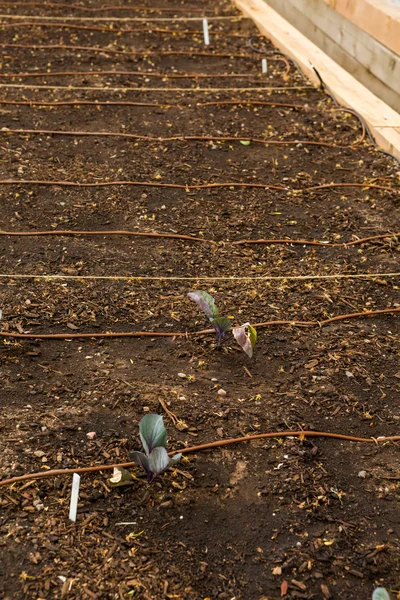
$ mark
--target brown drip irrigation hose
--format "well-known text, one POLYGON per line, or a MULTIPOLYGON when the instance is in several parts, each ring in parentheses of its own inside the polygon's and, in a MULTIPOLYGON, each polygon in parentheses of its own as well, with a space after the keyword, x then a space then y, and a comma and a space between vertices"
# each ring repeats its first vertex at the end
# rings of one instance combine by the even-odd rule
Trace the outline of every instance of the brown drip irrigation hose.
POLYGON ((289 108, 299 109, 310 110, 309 106, 298 104, 284 103, 269 101, 270 102, 247 99, 238 99, 236 100, 232 100, 214 101, 208 102, 196 103, 197 106, 210 106, 241 105, 268 106, 288 107, 289 108))
MULTIPOLYGON (((190 108, 191 105, 187 106, 171 103, 134 102, 128 101, 93 101, 87 100, 49 101, 26 101, 0 100, 0 105, 23 106, 50 106, 54 107, 61 106, 78 106, 82 105, 97 106, 128 106, 153 107, 168 109, 183 109, 190 108)), ((196 102, 194 107, 234 105, 246 105, 282 107, 297 109, 309 110, 309 107, 305 105, 276 102, 269 102, 249 100, 235 100, 231 101, 201 102, 196 102)))
POLYGON ((98 235, 104 236, 108 235, 115 236, 131 236, 140 237, 163 238, 184 240, 194 242, 200 242, 214 244, 218 244, 219 242, 202 238, 181 234, 162 233, 154 232, 138 232, 123 230, 88 231, 70 230, 29 231, 22 232, 6 231, 0 230, 0 236, 76 236, 85 236, 89 235, 100 236, 98 235))
POLYGON ((0 280, 10 280, 21 279, 38 281, 43 280, 47 282, 60 280, 74 281, 80 283, 87 281, 111 281, 115 282, 120 281, 139 282, 144 284, 151 281, 158 281, 166 284, 172 282, 196 282, 197 285, 200 281, 213 282, 227 282, 231 283, 239 281, 256 282, 285 281, 294 281, 351 280, 355 280, 359 279, 375 281, 386 278, 400 278, 400 272, 386 272, 382 273, 372 272, 367 273, 340 273, 325 275, 271 275, 249 276, 175 276, 159 275, 155 276, 137 275, 75 275, 53 274, 0 273, 0 280))
MULTIPOLYGON (((0 30, 3 29, 13 27, 18 29, 20 27, 52 27, 60 29, 75 29, 85 31, 99 31, 103 33, 112 33, 118 35, 123 35, 127 33, 143 33, 147 34, 160 33, 168 35, 195 35, 202 36, 204 32, 200 29, 164 29, 160 27, 141 27, 118 29, 111 27, 96 27, 92 25, 71 25, 68 23, 46 23, 35 21, 13 23, 0 23, 0 30)), ((239 39, 248 37, 240 33, 228 33, 224 31, 216 30, 212 30, 211 34, 215 37, 223 35, 224 38, 234 38, 239 39)))
MULTIPOLYGON (((100 187, 107 187, 115 185, 133 186, 154 187, 178 189, 188 190, 195 189, 206 189, 230 187, 237 187, 246 188, 251 187, 267 189, 274 189, 282 191, 287 191, 287 187, 255 183, 216 183, 192 185, 152 182, 130 181, 115 181, 91 183, 64 181, 30 180, 0 180, 0 185, 26 185, 24 184, 52 186, 55 185, 69 187, 87 188, 100 187)), ((377 186, 368 186, 372 188, 377 186)))
MULTIPOLYGON (((322 437, 362 443, 383 443, 391 441, 394 442, 400 441, 400 435, 374 438, 365 438, 337 433, 314 431, 293 431, 273 432, 261 434, 250 435, 237 438, 230 438, 184 448, 169 452, 169 456, 172 456, 178 452, 182 454, 194 453, 213 448, 244 442, 261 439, 291 437, 298 437, 302 440, 308 437, 322 437)), ((104 470, 111 470, 115 468, 130 468, 138 465, 134 462, 127 462, 108 465, 98 465, 90 467, 62 469, 58 469, 33 473, 14 477, 0 481, 0 487, 13 484, 21 481, 32 480, 75 473, 85 473, 96 472, 104 470)))
MULTIPOLYGON (((21 105, 33 107, 38 106, 50 106, 54 107, 61 106, 78 106, 82 105, 97 106, 130 106, 157 107, 167 109, 174 108, 184 110, 192 107, 172 103, 168 104, 124 101, 79 101, 75 100, 71 101, 45 102, 0 100, 0 104, 6 105, 17 106, 21 105)), ((224 106, 228 105, 237 106, 249 105, 258 106, 266 106, 288 108, 310 111, 309 106, 298 104, 267 101, 241 100, 202 102, 197 102, 195 107, 214 106, 224 106)), ((359 145, 365 138, 366 130, 363 119, 360 122, 362 129, 360 139, 353 143, 353 146, 359 145)), ((345 112, 354 115, 359 120, 358 114, 353 110, 343 107, 335 108, 331 109, 335 112, 345 112)))
POLYGON ((52 90, 53 92, 57 90, 73 91, 77 90, 87 92, 95 91, 96 92, 128 92, 141 93, 146 92, 169 93, 182 92, 185 94, 199 94, 214 92, 222 93, 231 92, 257 92, 261 93, 278 91, 286 93, 290 90, 295 90, 304 92, 312 92, 316 89, 309 86, 273 86, 261 87, 261 85, 254 87, 184 87, 148 87, 144 86, 138 87, 121 86, 117 87, 108 85, 104 86, 100 85, 94 86, 56 85, 38 84, 6 83, 1 83, 0 88, 11 89, 20 89, 33 90, 36 92, 40 90, 52 90))
MULTIPOLYGON (((53 15, 36 15, 14 14, 8 14, 0 14, 0 19, 10 19, 16 21, 27 18, 31 19, 36 22, 37 20, 44 19, 51 22, 55 22, 64 19, 65 22, 94 22, 99 21, 104 22, 144 22, 148 23, 157 22, 202 22, 203 16, 156 17, 150 16, 120 17, 108 16, 104 17, 100 16, 89 17, 85 16, 75 16, 63 15, 59 16, 53 15)), ((217 21, 236 22, 248 19, 248 17, 241 15, 224 15, 212 14, 204 16, 210 21, 217 22, 217 21)))
MULTIPOLYGON (((133 51, 119 50, 107 47, 65 45, 61 44, 40 45, 32 44, 14 44, 0 43, 0 47, 5 48, 31 49, 36 50, 48 50, 57 49, 77 51, 83 51, 98 52, 121 55, 136 56, 192 56, 212 58, 234 58, 251 60, 254 62, 254 56, 238 53, 221 53, 194 51, 178 51, 174 50, 168 51, 133 51)), ((269 57, 268 60, 279 61, 289 64, 287 60, 283 57, 269 57)))
POLYGON ((173 34, 202 34, 201 30, 176 30, 157 28, 139 28, 130 28, 116 29, 112 27, 102 27, 94 26, 76 25, 64 23, 57 23, 39 22, 35 21, 31 22, 22 22, 0 23, 0 28, 18 28, 24 26, 35 27, 61 28, 66 29, 72 29, 93 31, 97 31, 109 33, 113 33, 121 35, 125 33, 151 33, 155 32, 173 34))
MULTIPOLYGON (((201 336, 215 333, 214 328, 195 332, 151 332, 147 331, 137 332, 115 332, 93 333, 71 333, 49 334, 27 334, 4 331, 0 331, 0 337, 23 339, 69 339, 92 338, 102 339, 105 338, 123 338, 146 337, 169 337, 167 338, 201 336)), ((322 327, 334 322, 348 319, 370 317, 385 314, 400 313, 400 307, 345 314, 319 321, 309 321, 281 320, 262 322, 252 324, 256 328, 263 328, 273 326, 284 325, 300 327, 322 327)))
POLYGON ((155 232, 138 232, 123 230, 88 231, 78 230, 20 231, 8 231, 0 230, 0 236, 92 236, 129 236, 159 238, 176 239, 197 242, 214 244, 233 245, 276 244, 306 245, 328 247, 341 247, 346 248, 349 246, 359 245, 375 240, 396 238, 400 237, 400 232, 381 234, 357 239, 347 242, 324 242, 311 240, 293 239, 249 239, 234 241, 220 241, 181 234, 175 234, 155 232))
POLYGON ((0 73, 0 78, 8 78, 12 79, 21 78, 41 77, 45 78, 54 77, 67 77, 72 76, 76 77, 83 76, 99 76, 106 75, 139 76, 149 78, 174 79, 195 79, 204 78, 208 79, 221 78, 246 78, 263 79, 263 75, 259 73, 231 74, 207 74, 201 73, 173 74, 150 72, 105 70, 103 71, 77 71, 55 72, 35 72, 13 73, 0 73))
MULTIPOLYGON (((203 35, 202 30, 182 29, 168 29, 156 27, 146 27, 130 28, 116 29, 112 27, 87 26, 83 25, 76 25, 65 23, 53 23, 33 21, 24 22, 0 23, 0 29, 9 28, 18 28, 23 26, 47 28, 71 29, 91 31, 96 31, 120 35, 132 33, 145 33, 149 34, 156 33, 160 33, 172 35, 203 35)), ((234 38, 247 37, 240 33, 228 33, 217 30, 212 32, 213 35, 222 35, 226 38, 234 38)))
POLYGON ((114 10, 112 11, 124 10, 147 11, 162 12, 185 12, 204 13, 203 9, 189 8, 177 7, 179 8, 169 7, 158 8, 154 7, 138 6, 106 5, 103 7, 88 7, 65 3, 41 2, 8 2, 0 1, 0 5, 12 8, 16 6, 21 6, 25 7, 30 6, 35 6, 43 9, 52 8, 68 8, 72 10, 81 10, 95 12, 114 10))
MULTIPOLYGON (((130 102, 122 101, 118 102, 108 101, 71 101, 49 102, 19 101, 0 100, 0 104, 8 105, 47 106, 85 105, 96 106, 105 106, 109 105, 116 106, 139 106, 158 107, 168 109, 175 108, 184 110, 192 107, 175 104, 170 104, 130 102)), ((244 105, 265 106, 289 108, 310 111, 309 106, 288 103, 259 101, 251 100, 246 101, 231 100, 229 101, 197 102, 195 107, 234 105, 244 105)), ((332 109, 335 112, 345 112, 351 114, 357 118, 361 125, 362 131, 360 138, 353 143, 353 146, 359 145, 365 138, 366 132, 366 128, 363 120, 360 120, 358 114, 354 111, 345 107, 336 107, 332 109)), ((94 132, 45 131, 50 134, 80 135, 95 135, 94 132)), ((291 142, 279 141, 276 142, 272 141, 266 142, 261 140, 253 139, 252 141, 256 143, 283 144, 291 142)), ((100 132, 96 135, 114 135, 125 136, 131 134, 100 132)), ((304 143, 317 145, 326 144, 321 142, 312 142, 296 141, 295 143, 304 143)), ((16 133, 21 131, 38 132, 38 130, 14 130, 8 129, 8 131, 16 133)), ((156 138, 162 140, 171 138, 156 138)))
POLYGON ((334 247, 347 247, 361 244, 376 240, 388 238, 395 238, 400 237, 400 232, 396 233, 390 234, 381 234, 358 239, 348 242, 325 242, 308 240, 276 239, 251 239, 234 241, 230 242, 233 245, 269 244, 282 244, 305 245, 317 246, 334 247))
POLYGON ((338 148, 350 148, 359 145, 365 139, 365 126, 362 133, 358 139, 350 145, 340 145, 333 142, 316 141, 308 140, 273 140, 254 138, 244 136, 240 138, 233 136, 194 136, 180 135, 165 137, 155 137, 129 133, 113 132, 92 132, 84 131, 52 130, 30 129, 14 129, 4 128, 0 130, 0 134, 30 134, 71 136, 82 137, 116 137, 139 140, 160 142, 177 141, 217 141, 238 142, 246 140, 253 143, 267 145, 296 145, 300 144, 338 148))
POLYGON ((184 109, 185 107, 178 104, 168 103, 168 104, 153 102, 142 102, 120 101, 88 101, 84 100, 80 101, 76 100, 68 101, 58 101, 54 102, 40 101, 20 101, 0 100, 0 105, 23 106, 28 106, 32 107, 39 106, 50 106, 54 107, 61 106, 78 106, 82 105, 97 106, 133 106, 154 108, 161 108, 165 109, 170 108, 184 109))
POLYGON ((0 185, 36 185, 85 188, 106 187, 119 185, 124 186, 137 186, 167 188, 188 190, 205 189, 213 189, 230 187, 235 188, 259 188, 267 190, 270 189, 289 192, 297 192, 314 191, 324 189, 346 187, 379 189, 399 193, 400 189, 389 186, 384 186, 375 184, 361 183, 335 183, 325 184, 303 188, 296 188, 291 190, 286 187, 276 185, 259 183, 242 183, 234 182, 214 183, 190 185, 167 183, 123 180, 91 183, 66 181, 32 180, 19 180, 8 179, 4 180, 0 180, 0 185))

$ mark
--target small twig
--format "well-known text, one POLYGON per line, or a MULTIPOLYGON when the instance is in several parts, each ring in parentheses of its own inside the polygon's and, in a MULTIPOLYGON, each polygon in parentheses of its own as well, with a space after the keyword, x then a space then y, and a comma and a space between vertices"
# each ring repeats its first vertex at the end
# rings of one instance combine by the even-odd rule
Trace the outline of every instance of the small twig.
POLYGON ((185 422, 178 418, 168 407, 165 401, 160 397, 158 398, 159 402, 166 413, 170 418, 172 421, 175 427, 178 431, 183 431, 187 429, 188 429, 188 427, 185 422))
POLYGON ((172 421, 174 425, 176 425, 178 421, 178 419, 176 415, 171 411, 169 409, 165 401, 160 397, 158 397, 158 400, 160 404, 166 413, 172 421))

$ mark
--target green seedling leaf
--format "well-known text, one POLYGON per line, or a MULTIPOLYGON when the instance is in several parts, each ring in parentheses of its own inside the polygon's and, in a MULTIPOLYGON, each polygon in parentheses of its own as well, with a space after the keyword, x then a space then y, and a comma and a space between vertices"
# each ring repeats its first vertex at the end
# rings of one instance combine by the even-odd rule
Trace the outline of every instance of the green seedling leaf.
POLYGON ((231 328, 232 324, 229 318, 225 317, 217 317, 217 318, 210 320, 211 324, 214 328, 216 332, 218 343, 220 345, 225 335, 231 328))
POLYGON ((372 600, 390 600, 390 598, 389 594, 385 588, 378 587, 380 588, 376 588, 373 593, 372 600))
POLYGON ((163 417, 156 414, 148 414, 143 417, 139 426, 141 440, 147 456, 149 456, 154 449, 160 447, 165 447, 167 437, 166 430, 163 423, 163 417))
POLYGON ((251 140, 240 140, 240 143, 244 146, 249 146, 251 142, 249 141, 251 140))
POLYGON ((251 358, 253 355, 253 350, 257 340, 257 334, 255 328, 248 323, 247 323, 242 326, 233 329, 233 334, 236 340, 246 354, 251 358))
POLYGON ((170 460, 169 466, 173 466, 176 463, 181 459, 182 455, 181 453, 178 453, 174 455, 170 460))
POLYGON ((119 468, 115 467, 113 471, 113 477, 109 479, 109 482, 112 487, 120 487, 129 485, 133 485, 134 483, 132 476, 129 471, 123 468, 119 468))
POLYGON ((248 327, 248 332, 250 339, 251 344, 253 349, 254 349, 255 346, 257 341, 257 333, 255 328, 249 324, 248 327))
POLYGON ((154 477, 155 477, 162 473, 166 469, 167 469, 169 465, 171 460, 165 448, 161 447, 156 447, 152 452, 149 457, 149 467, 154 477))
MULTIPOLYGON (((145 472, 149 483, 151 482, 166 469, 174 464, 181 458, 181 453, 177 454, 170 458, 166 450, 166 431, 163 422, 162 416, 155 414, 149 414, 142 418, 139 427, 141 440, 146 453, 136 451, 129 453, 130 459, 141 467, 145 472)), ((127 483, 119 483, 124 476, 132 478, 127 470, 121 469, 114 469, 114 475, 110 482, 115 485, 127 485, 127 483)))
POLYGON ((134 451, 129 453, 130 460, 134 462, 140 466, 145 472, 148 477, 150 473, 151 474, 149 463, 149 458, 143 453, 138 451, 134 451))
POLYGON ((204 291, 198 290, 193 292, 188 293, 188 297, 195 301, 201 309, 206 314, 209 319, 213 319, 217 317, 219 313, 218 309, 215 304, 214 298, 209 294, 204 291))

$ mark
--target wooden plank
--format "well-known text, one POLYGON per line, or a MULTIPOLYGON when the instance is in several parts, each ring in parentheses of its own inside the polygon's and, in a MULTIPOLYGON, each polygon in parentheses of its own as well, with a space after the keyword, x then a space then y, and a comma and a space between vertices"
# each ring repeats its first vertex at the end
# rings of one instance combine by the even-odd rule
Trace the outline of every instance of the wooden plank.
POLYGON ((296 28, 375 94, 400 113, 400 58, 367 34, 348 21, 320 0, 267 0, 268 4, 291 23, 295 24, 296 28))
POLYGON ((400 149, 400 127, 395 128, 391 127, 377 127, 374 131, 375 141, 376 139, 377 144, 389 152, 397 156, 400 156, 399 147, 400 149))
POLYGON ((335 62, 262 0, 233 0, 234 4, 248 17, 252 19, 262 34, 272 41, 279 49, 293 58, 311 81, 319 85, 318 79, 314 71, 313 66, 318 70, 323 80, 335 96, 338 102, 359 112, 364 118, 370 127, 373 134, 379 138, 379 142, 383 149, 393 153, 400 158, 400 145, 391 129, 396 127, 400 128, 400 115, 392 109, 335 62), (378 131, 379 126, 384 128, 378 131))
MULTIPOLYGON (((357 61, 378 79, 391 89, 400 95, 400 57, 338 13, 320 0, 286 0, 292 12, 296 11, 306 16, 315 27, 325 33, 328 37, 357 61)), ((298 25, 294 17, 290 22, 298 25)), ((285 4, 285 0, 278 0, 281 5, 285 4)), ((270 6, 274 7, 274 3, 270 2, 270 6)))
POLYGON ((321 0, 343 16, 379 41, 400 56, 400 4, 396 4, 391 0, 321 0))

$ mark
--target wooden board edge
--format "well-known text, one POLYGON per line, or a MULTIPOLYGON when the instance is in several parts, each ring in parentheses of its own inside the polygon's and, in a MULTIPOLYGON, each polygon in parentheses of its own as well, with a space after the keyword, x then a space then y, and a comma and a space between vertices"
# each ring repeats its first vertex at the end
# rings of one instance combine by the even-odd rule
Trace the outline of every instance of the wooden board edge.
POLYGON ((319 80, 313 69, 313 65, 317 69, 326 85, 341 105, 351 108, 361 114, 369 126, 374 137, 383 150, 393 153, 400 158, 400 139, 391 129, 400 128, 400 115, 371 92, 351 75, 341 67, 293 26, 268 5, 265 0, 232 0, 237 8, 246 16, 252 19, 262 34, 273 42, 280 50, 288 55, 297 62, 304 73, 314 84, 319 85, 319 80))
POLYGON ((386 151, 391 153, 400 158, 400 154, 399 150, 400 146, 400 127, 377 127, 373 132, 376 142, 380 147, 386 151))
POLYGON ((359 0, 350 3, 346 0, 321 0, 335 11, 370 35, 375 39, 395 53, 400 55, 400 7, 387 0, 359 0))

